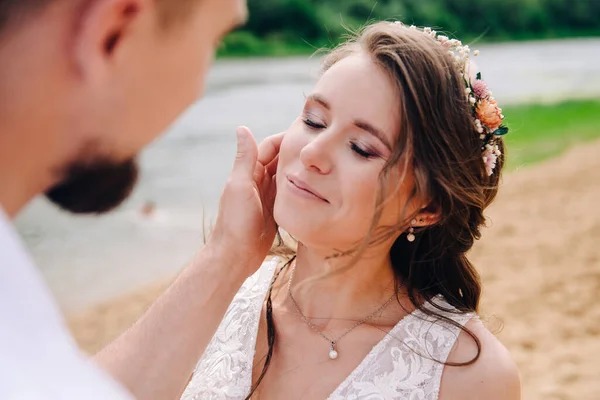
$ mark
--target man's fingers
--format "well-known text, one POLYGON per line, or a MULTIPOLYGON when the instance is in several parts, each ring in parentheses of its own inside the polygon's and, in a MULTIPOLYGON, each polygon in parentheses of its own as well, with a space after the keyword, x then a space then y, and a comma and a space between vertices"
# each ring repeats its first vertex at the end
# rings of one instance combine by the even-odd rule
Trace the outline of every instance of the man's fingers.
POLYGON ((260 163, 261 162, 256 162, 256 164, 253 175, 253 178, 257 185, 260 185, 265 175, 265 166, 260 163))
POLYGON ((272 210, 274 203, 276 195, 276 176, 265 176, 261 185, 262 198, 263 204, 263 208, 267 210, 272 214, 273 210, 272 210))
POLYGON ((277 170, 278 163, 279 159, 279 155, 277 155, 265 168, 266 172, 268 176, 272 176, 276 174, 277 170))
POLYGON ((258 148, 258 162, 266 166, 278 155, 280 148, 285 132, 283 132, 278 134, 270 136, 263 140, 260 144, 258 148))
POLYGON ((257 151, 258 153, 256 142, 252 134, 248 128, 243 126, 236 129, 237 139, 237 151, 232 172, 232 176, 236 176, 243 178, 252 179, 257 160, 257 151))

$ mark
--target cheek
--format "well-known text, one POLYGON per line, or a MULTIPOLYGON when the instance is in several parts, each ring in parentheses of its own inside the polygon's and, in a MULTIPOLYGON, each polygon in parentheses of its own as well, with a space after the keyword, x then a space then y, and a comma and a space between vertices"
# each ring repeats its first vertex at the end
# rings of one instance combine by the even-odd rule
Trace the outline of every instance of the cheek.
POLYGON ((299 161, 300 152, 306 144, 306 140, 303 137, 301 130, 294 123, 286 132, 280 147, 277 173, 284 171, 292 164, 299 161))
POLYGON ((341 180, 341 189, 344 212, 343 213, 346 219, 353 222, 357 229, 363 231, 365 227, 368 227, 372 221, 374 215, 379 185, 379 169, 372 166, 367 167, 359 165, 352 170, 347 170, 341 180))
POLYGON ((187 106, 191 104, 204 94, 205 84, 206 77, 209 71, 214 55, 213 49, 206 44, 199 51, 190 45, 180 55, 180 62, 173 66, 171 73, 174 78, 173 87, 169 89, 174 92, 177 87, 177 99, 182 106, 187 106))
POLYGON ((177 35, 168 39, 172 52, 167 59, 171 70, 171 75, 175 81, 173 82, 174 88, 178 88, 179 99, 181 103, 187 105, 198 99, 204 93, 205 81, 215 54, 218 28, 222 21, 208 21, 205 15, 200 14, 189 20, 184 20, 186 25, 179 27, 171 27, 179 30, 177 35))
MULTIPOLYGON (((291 172, 297 172, 298 167, 297 166, 300 151, 303 145, 301 142, 298 130, 293 125, 286 131, 280 147, 278 165, 276 175, 276 182, 278 187, 286 184, 287 178, 286 176, 291 172)), ((285 211, 285 206, 281 203, 281 199, 279 195, 277 195, 275 201, 275 216, 276 220, 281 213, 285 211)))
POLYGON ((405 181, 398 186, 398 177, 394 180, 389 180, 386 184, 387 191, 385 195, 387 199, 383 208, 380 225, 392 225, 402 223, 402 220, 413 213, 417 211, 417 204, 416 200, 412 200, 411 203, 408 203, 409 197, 413 187, 413 183, 411 177, 406 177, 405 181))

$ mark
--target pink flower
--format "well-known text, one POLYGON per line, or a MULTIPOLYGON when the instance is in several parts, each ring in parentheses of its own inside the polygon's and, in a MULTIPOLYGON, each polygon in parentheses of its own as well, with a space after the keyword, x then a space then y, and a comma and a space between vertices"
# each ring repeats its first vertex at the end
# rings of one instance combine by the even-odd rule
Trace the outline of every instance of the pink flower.
POLYGON ((488 90, 489 92, 488 85, 482 80, 475 80, 472 85, 473 91, 476 96, 481 99, 488 97, 488 90))
POLYGON ((465 78, 470 84, 472 84, 476 81, 476 77, 479 69, 477 65, 473 60, 469 59, 464 68, 464 72, 465 78))

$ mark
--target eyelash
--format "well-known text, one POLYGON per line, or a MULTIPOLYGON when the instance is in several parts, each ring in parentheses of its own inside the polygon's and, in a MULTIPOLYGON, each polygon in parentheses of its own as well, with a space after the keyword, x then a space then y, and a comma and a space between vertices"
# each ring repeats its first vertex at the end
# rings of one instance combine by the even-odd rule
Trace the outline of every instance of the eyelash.
POLYGON ((353 151, 361 157, 367 159, 369 159, 377 157, 379 155, 364 150, 354 143, 351 143, 350 146, 353 151))
MULTIPOLYGON (((351 150, 356 153, 360 157, 365 159, 369 159, 373 158, 378 157, 378 154, 366 151, 361 148, 355 143, 351 142, 350 145, 351 150)), ((316 123, 309 118, 304 118, 303 121, 305 125, 312 129, 324 129, 327 127, 321 124, 316 123)))
POLYGON ((305 118, 303 121, 307 126, 313 129, 325 129, 326 127, 324 125, 316 123, 309 118, 305 118))

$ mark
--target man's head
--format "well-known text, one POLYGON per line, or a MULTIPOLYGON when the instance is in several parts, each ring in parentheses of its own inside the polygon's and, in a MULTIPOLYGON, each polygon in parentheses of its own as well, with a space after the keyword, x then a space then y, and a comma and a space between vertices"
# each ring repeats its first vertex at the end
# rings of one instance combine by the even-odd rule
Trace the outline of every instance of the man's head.
POLYGON ((12 135, 8 142, 21 147, 26 146, 33 162, 52 167, 40 175, 49 198, 70 210, 80 212, 101 212, 112 208, 121 202, 129 192, 137 175, 135 155, 160 133, 189 105, 202 94, 205 76, 221 36, 246 19, 246 0, 0 0, 0 122, 0 135, 12 135))

